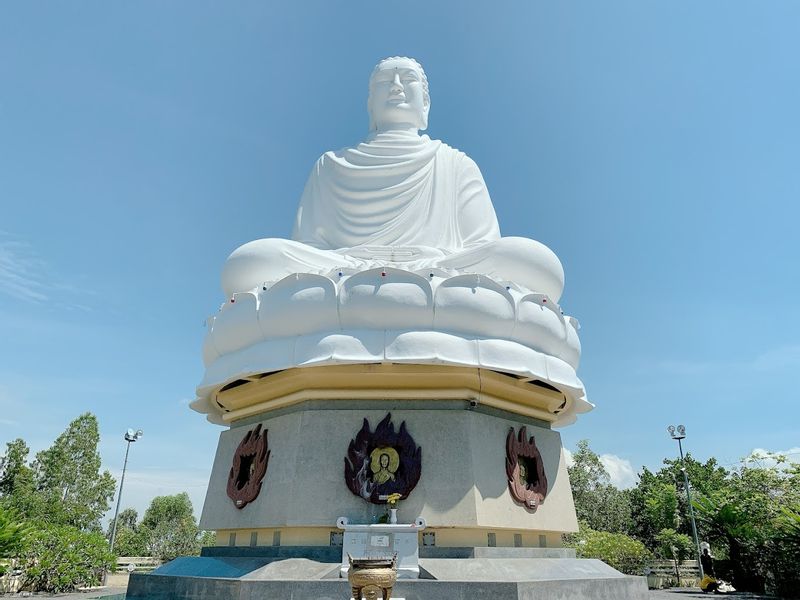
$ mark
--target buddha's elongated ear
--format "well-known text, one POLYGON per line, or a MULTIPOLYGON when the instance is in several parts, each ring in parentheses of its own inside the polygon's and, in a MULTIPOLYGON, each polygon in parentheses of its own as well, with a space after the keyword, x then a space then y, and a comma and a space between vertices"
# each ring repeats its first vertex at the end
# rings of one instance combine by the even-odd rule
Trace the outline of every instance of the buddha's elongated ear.
POLYGON ((430 109, 430 100, 426 96, 426 102, 424 103, 422 117, 422 121, 421 125, 420 130, 426 130, 428 126, 428 117, 430 109))

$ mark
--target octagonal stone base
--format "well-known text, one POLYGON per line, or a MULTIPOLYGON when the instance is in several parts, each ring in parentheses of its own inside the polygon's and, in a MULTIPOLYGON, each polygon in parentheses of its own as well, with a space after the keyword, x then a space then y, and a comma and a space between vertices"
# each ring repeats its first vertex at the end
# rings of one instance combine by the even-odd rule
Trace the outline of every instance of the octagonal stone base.
POLYGON ((560 546, 560 533, 577 531, 577 522, 559 435, 546 422, 464 400, 336 400, 307 401, 235 422, 230 429, 221 433, 200 525, 218 532, 217 546, 326 546, 337 543, 336 519, 344 515, 352 523, 374 523, 386 508, 371 504, 350 492, 344 481, 344 460, 350 443, 366 418, 373 429, 390 411, 396 429, 405 421, 408 432, 422 449, 422 475, 415 489, 399 505, 399 522, 412 522, 421 515, 429 526, 420 538, 420 546, 459 547, 503 546, 542 547, 560 546), (508 430, 524 425, 536 439, 549 487, 544 503, 534 512, 515 502, 509 493, 505 465, 508 430), (237 508, 225 492, 235 449, 247 432, 258 424, 268 431, 270 461, 259 497, 242 509, 237 508))

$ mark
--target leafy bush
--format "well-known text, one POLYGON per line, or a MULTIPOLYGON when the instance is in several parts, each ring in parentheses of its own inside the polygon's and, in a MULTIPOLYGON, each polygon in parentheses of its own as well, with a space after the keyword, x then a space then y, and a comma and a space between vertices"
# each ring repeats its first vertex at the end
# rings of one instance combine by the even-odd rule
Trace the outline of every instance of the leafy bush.
POLYGON ((783 598, 800 598, 800 571, 798 567, 800 563, 800 504, 789 508, 783 508, 777 523, 780 532, 771 542, 769 549, 769 573, 771 581, 770 591, 779 595, 783 598))
POLYGON ((660 531, 656 537, 656 542, 659 544, 658 549, 662 557, 676 561, 681 561, 686 559, 692 555, 695 549, 692 539, 687 535, 679 533, 670 528, 665 528, 660 531))
POLYGON ((146 532, 138 529, 134 530, 127 528, 121 528, 117 530, 114 548, 114 552, 115 556, 130 557, 149 556, 148 551, 146 532))
POLYGON ((73 590, 80 586, 90 586, 100 584, 104 572, 112 569, 115 559, 108 549, 108 544, 103 535, 96 532, 88 533, 69 526, 38 523, 26 540, 21 556, 24 575, 24 586, 35 591, 62 592, 73 590))
POLYGON ((658 545, 657 550, 661 557, 672 560, 675 572, 676 580, 677 585, 681 585, 679 562, 692 555, 695 547, 691 539, 688 535, 676 532, 673 528, 664 528, 656 535, 655 540, 658 545))
MULTIPOLYGON (((144 531, 140 530, 138 523, 138 514, 136 510, 132 508, 127 508, 119 513, 116 523, 116 532, 113 549, 114 554, 119 557, 135 557, 148 555, 147 540, 144 531)), ((115 519, 112 518, 109 523, 106 537, 110 540, 115 528, 115 519)))
POLYGON ((578 558, 597 558, 623 573, 635 575, 640 575, 651 554, 641 542, 623 534, 596 531, 582 524, 578 533, 566 540, 566 544, 575 547, 578 558))
POLYGON ((5 509, 0 505, 0 558, 14 558, 20 550, 29 531, 28 527, 13 510, 5 509))
POLYGON ((216 531, 208 530, 203 530, 200 535, 199 544, 200 548, 211 546, 215 546, 216 544, 217 536, 216 531))
POLYGON ((149 555, 160 559, 166 562, 183 555, 196 555, 200 552, 199 530, 194 517, 193 508, 188 494, 186 492, 170 496, 161 496, 154 498, 145 513, 138 530, 143 535, 147 545, 149 555))
MULTIPOLYGON (((216 545, 216 532, 199 531, 194 516, 190 499, 186 493, 169 496, 160 496, 153 499, 141 522, 137 522, 138 515, 135 509, 127 508, 119 514, 114 547, 114 553, 118 556, 130 557, 135 556, 152 556, 166 562, 183 555, 198 555, 202 547, 216 545)), ((107 536, 110 539, 114 524, 113 518, 109 524, 107 536)))

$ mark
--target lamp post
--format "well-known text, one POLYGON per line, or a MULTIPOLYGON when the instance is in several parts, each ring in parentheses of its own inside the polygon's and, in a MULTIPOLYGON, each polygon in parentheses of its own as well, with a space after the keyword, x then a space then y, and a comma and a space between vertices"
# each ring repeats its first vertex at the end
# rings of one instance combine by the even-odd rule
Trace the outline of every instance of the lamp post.
POLYGON ((123 468, 114 517, 110 541, 110 551, 113 553, 114 546, 118 522, 118 517, 127 464, 130 447, 131 443, 136 441, 143 436, 143 431, 141 430, 134 431, 133 429, 128 429, 124 436, 127 444, 123 468))
POLYGON ((674 426, 670 425, 667 429, 671 437, 678 442, 681 462, 681 470, 683 473, 691 521, 693 536, 696 547, 698 564, 701 581, 704 575, 701 559, 701 554, 691 497, 690 486, 684 459, 681 440, 685 439, 686 435, 686 431, 683 425, 674 426))

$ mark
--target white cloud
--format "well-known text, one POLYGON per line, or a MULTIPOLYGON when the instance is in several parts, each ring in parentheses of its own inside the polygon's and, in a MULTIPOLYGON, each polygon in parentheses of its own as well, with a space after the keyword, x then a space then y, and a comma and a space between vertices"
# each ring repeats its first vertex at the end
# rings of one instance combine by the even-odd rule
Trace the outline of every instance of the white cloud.
MULTIPOLYGON (((629 460, 621 458, 612 454, 602 454, 599 458, 604 467, 609 474, 610 482, 618 488, 623 489, 634 487, 637 482, 637 478, 636 473, 629 460)), ((571 467, 574 463, 573 453, 566 448, 563 448, 564 457, 567 466, 571 467)))
POLYGON ((635 486, 637 482, 636 474, 629 460, 621 458, 613 454, 602 454, 599 458, 609 475, 612 484, 618 488, 623 489, 631 488, 635 486))
POLYGON ((68 282, 53 275, 53 270, 46 260, 41 257, 33 246, 26 242, 16 238, 7 232, 0 230, 0 295, 4 294, 20 300, 36 304, 51 303, 55 307, 73 311, 91 312, 92 308, 84 303, 76 301, 82 297, 91 296, 93 292, 85 288, 75 286, 68 282))
POLYGON ((752 361, 752 368, 756 371, 765 371, 785 369, 800 366, 800 345, 790 345, 776 348, 761 354, 752 361))
POLYGON ((787 461, 794 463, 800 463, 800 447, 793 447, 786 450, 768 450, 761 448, 756 448, 743 460, 750 466, 766 468, 774 467, 778 464, 775 459, 766 457, 770 454, 783 455, 787 461))
POLYGON ((42 303, 48 299, 45 292, 46 264, 38 257, 29 244, 14 239, 0 238, 0 291, 15 298, 37 303, 42 303))

